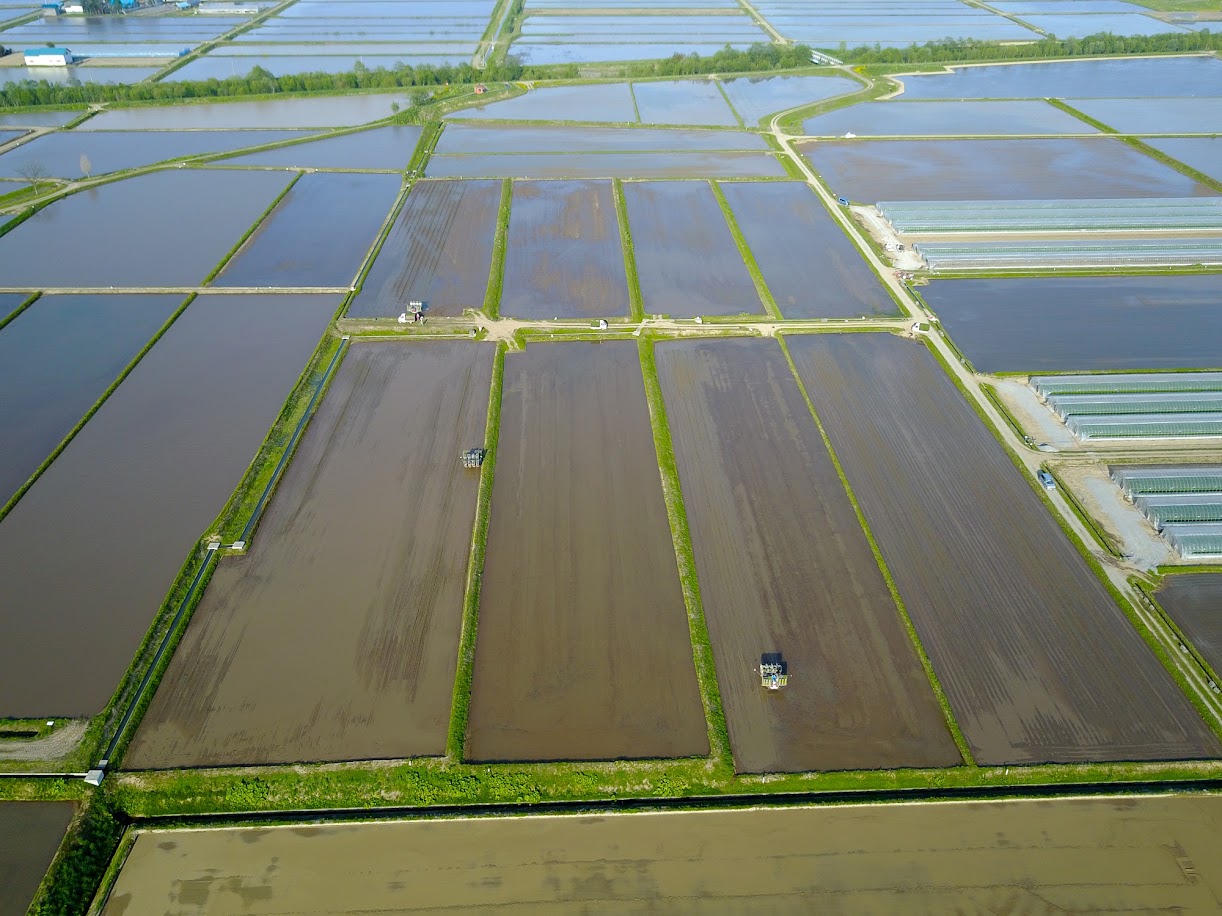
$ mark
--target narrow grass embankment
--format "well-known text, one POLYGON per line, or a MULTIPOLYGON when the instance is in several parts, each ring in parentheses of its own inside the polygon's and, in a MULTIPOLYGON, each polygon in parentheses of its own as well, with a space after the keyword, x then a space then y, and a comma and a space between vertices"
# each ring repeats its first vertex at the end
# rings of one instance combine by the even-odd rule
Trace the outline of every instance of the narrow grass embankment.
POLYGON ((365 257, 352 284, 350 291, 346 294, 339 310, 340 320, 346 316, 351 304, 363 290, 363 285, 368 276, 388 237, 397 221, 411 191, 415 183, 411 178, 405 180, 396 199, 382 225, 378 234, 365 257))
POLYGON ((797 180, 805 182, 807 179, 805 174, 793 159, 790 153, 786 150, 777 137, 770 133, 766 133, 762 135, 767 145, 773 152, 774 157, 781 163, 786 173, 784 177, 779 179, 775 178, 764 180, 797 180))
MULTIPOLYGON (((125 367, 22 485, 0 509, 1 522, 18 502, 70 443, 152 348, 160 340, 196 297, 191 293, 125 367)), ((36 301, 38 294, 28 298, 19 309, 4 322, 0 324, 1 328, 36 301)))
POLYGON ((1163 624, 1179 643, 1193 659, 1214 685, 1222 684, 1222 679, 1179 626, 1166 611, 1162 604, 1158 601, 1151 586, 1137 577, 1131 577, 1130 583, 1148 609, 1159 617, 1163 624))
POLYGON ((483 446, 487 451, 481 468, 476 510, 465 590, 463 615, 446 751, 448 761, 460 762, 464 755, 473 681, 475 651, 485 555, 498 445, 503 387, 504 367, 507 345, 503 342, 497 345, 493 368, 483 446))
POLYGON ((287 196, 295 185, 303 176, 303 172, 298 171, 281 192, 256 219, 248 229, 222 258, 217 265, 204 279, 200 285, 207 286, 219 275, 242 248, 249 239, 287 196))
POLYGON ((721 80, 715 80, 714 82, 726 104, 735 118, 739 128, 746 128, 747 126, 742 117, 735 108, 726 92, 723 84, 721 80))
POLYGON ((890 592, 907 633, 942 711, 948 728, 965 763, 974 768, 975 762, 968 744, 958 724, 944 689, 921 640, 883 555, 831 441, 799 372, 783 335, 778 335, 778 340, 792 374, 804 399, 875 558, 876 562, 890 592))
POLYGON ((1151 628, 1132 601, 1115 584, 1097 557, 1028 470, 1021 457, 1008 443, 983 406, 971 393, 931 340, 926 338, 924 342, 931 353, 1010 459, 1018 472, 1045 507, 1082 558, 1177 684, 1212 731, 1222 739, 1222 708, 1216 709, 1202 697, 1181 666, 1180 660, 1170 653, 1162 639, 1151 628))
POLYGON ((623 189, 623 181, 616 177, 613 181, 613 194, 621 241, 629 297, 630 313, 633 320, 642 320, 644 316, 643 305, 638 269, 635 258, 635 252, 623 189))
POLYGON ((709 184, 725 218, 728 227, 746 266, 766 313, 771 317, 779 320, 783 318, 775 299, 767 286, 757 262, 739 227, 726 198, 717 181, 709 179, 709 184))
POLYGON ((0 330, 7 326, 41 297, 42 292, 34 292, 19 304, 18 307, 8 314, 0 318, 0 330))
POLYGON ((664 399, 657 372, 653 338, 644 335, 638 342, 638 346, 656 453, 687 614, 695 668, 707 724, 713 770, 728 775, 733 773, 733 761, 726 720, 717 680, 715 660, 703 608, 690 532, 664 399))
POLYGON ((502 192, 497 215, 489 277, 482 311, 489 319, 498 318, 503 285, 507 237, 511 211, 512 197, 512 180, 506 177, 502 182, 502 192))
POLYGON ((214 540, 226 544, 250 539, 280 477, 339 364, 342 341, 330 334, 323 338, 239 486, 208 533, 190 552, 103 717, 104 726, 98 746, 105 746, 114 766, 121 762, 124 753, 165 672, 214 571, 219 552, 206 550, 206 543, 214 540))

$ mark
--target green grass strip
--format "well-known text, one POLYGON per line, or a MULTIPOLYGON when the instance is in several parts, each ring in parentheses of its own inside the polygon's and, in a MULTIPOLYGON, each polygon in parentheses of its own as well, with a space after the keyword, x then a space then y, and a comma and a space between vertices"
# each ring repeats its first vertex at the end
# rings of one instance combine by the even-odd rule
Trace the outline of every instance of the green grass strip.
POLYGON ((713 180, 709 180, 709 185, 722 211, 729 229, 733 237, 766 312, 772 318, 781 320, 783 317, 775 300, 764 279, 763 275, 737 222, 719 184, 713 180))
POLYGON ((613 181, 613 194, 620 234, 629 299, 631 317, 638 321, 644 318, 643 303, 638 270, 635 257, 635 252, 623 189, 623 181, 616 177, 613 181))
POLYGON ((404 183, 372 246, 367 253, 350 291, 346 295, 340 312, 341 316, 346 316, 353 302, 363 292, 363 285, 393 228, 397 222, 415 182, 408 178, 404 183))
MULTIPOLYGON (((0 509, 0 520, 4 519, 18 502, 91 419, 149 351, 164 335, 195 298, 196 294, 190 294, 179 307, 170 316, 126 366, 30 476, 0 509)), ((31 297, 19 310, 23 310, 33 303, 37 297, 31 297)))
POLYGON ((1156 598, 1149 586, 1134 577, 1130 580, 1133 587, 1150 608, 1156 613, 1170 632, 1184 647, 1188 649, 1194 660, 1210 680, 1217 684, 1222 682, 1218 674, 1161 604, 1156 598))
POLYGON ((799 372, 783 335, 778 335, 778 341, 829 455, 872 551, 880 571, 892 596, 903 624, 942 711, 948 728, 966 764, 972 767, 976 765, 967 741, 958 724, 947 696, 921 640, 883 555, 831 441, 799 372))
POLYGON ((228 252, 223 257, 217 265, 204 279, 200 285, 207 286, 219 275, 240 250, 246 242, 258 229, 286 197, 295 185, 305 173, 298 171, 286 186, 259 216, 228 252))
POLYGON ((637 99, 635 94, 634 83, 630 82, 629 81, 628 86, 636 120, 637 123, 643 123, 641 116, 637 99))
POLYGON ((482 311, 489 318, 498 318, 503 286, 505 256, 512 201, 512 180, 506 177, 502 182, 502 192, 497 217, 489 279, 482 311))
POLYGON ((41 292, 34 292, 19 304, 19 306, 6 316, 0 319, 0 331, 13 321, 40 298, 42 294, 41 292))
POLYGON ((417 144, 412 157, 407 164, 406 170, 409 176, 417 176, 423 173, 433 152, 440 138, 444 124, 439 119, 425 122, 421 137, 417 144))
POLYGON ((724 709, 720 695, 714 655, 704 613, 689 527, 665 404, 657 371, 652 339, 642 337, 637 341, 661 480, 687 613, 696 674, 705 712, 712 758, 718 766, 732 769, 733 761, 724 709))
POLYGON ((481 591, 499 434, 503 387, 504 366, 507 346, 503 341, 497 345, 493 366, 483 448, 487 450, 481 470, 465 592, 462 624, 446 750, 447 760, 458 762, 464 757, 466 735, 469 719, 481 591))
POLYGON ((714 82, 729 109, 736 119, 739 128, 746 128, 745 122, 732 103, 727 93, 721 80, 717 78, 714 82))

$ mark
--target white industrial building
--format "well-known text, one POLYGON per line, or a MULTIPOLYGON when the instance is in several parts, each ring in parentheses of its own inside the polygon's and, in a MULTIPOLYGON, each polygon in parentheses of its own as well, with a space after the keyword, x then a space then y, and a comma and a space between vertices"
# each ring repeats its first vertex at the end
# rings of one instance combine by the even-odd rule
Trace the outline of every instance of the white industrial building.
POLYGON ((75 59, 71 51, 67 48, 49 47, 48 48, 28 49, 24 51, 24 61, 27 66, 45 66, 62 67, 73 63, 75 59))

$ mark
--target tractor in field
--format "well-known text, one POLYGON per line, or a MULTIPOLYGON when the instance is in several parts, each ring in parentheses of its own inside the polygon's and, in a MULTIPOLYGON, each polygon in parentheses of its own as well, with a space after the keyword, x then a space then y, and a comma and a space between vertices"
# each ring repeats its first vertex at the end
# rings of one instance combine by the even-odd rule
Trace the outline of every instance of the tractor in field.
POLYGON ((761 678, 761 686, 773 691, 779 690, 787 685, 788 677, 788 668, 787 663, 780 652, 762 653, 758 672, 761 678))
POLYGON ((464 468, 473 469, 479 469, 482 465, 487 451, 484 447, 468 449, 462 453, 461 460, 464 468))

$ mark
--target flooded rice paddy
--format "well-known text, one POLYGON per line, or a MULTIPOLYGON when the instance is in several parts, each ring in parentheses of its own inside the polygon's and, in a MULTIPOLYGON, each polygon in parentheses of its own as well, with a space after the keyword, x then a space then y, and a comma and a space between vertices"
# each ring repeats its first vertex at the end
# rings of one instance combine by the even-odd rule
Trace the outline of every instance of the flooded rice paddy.
POLYGON ((23 112, 0 114, 0 127, 19 127, 23 128, 44 127, 61 127, 81 116, 84 112, 76 111, 27 111, 23 112))
POLYGON ((888 335, 818 335, 789 337, 794 360, 976 760, 980 764, 1171 759, 1217 756, 1222 747, 1004 451, 924 345, 888 335))
POLYGON ((0 716, 93 715, 107 703, 189 552, 226 502, 252 460, 340 301, 338 296, 204 295, 194 301, 0 524, 0 578, 6 590, 0 621, 8 638, 0 642, 0 716))
POLYGON ((623 188, 645 313, 684 317, 762 313, 764 308, 711 187, 704 182, 628 182, 623 188))
POLYGON ((1084 122, 1042 100, 985 101, 866 102, 820 115, 803 122, 803 133, 815 136, 841 136, 850 133, 862 136, 943 136, 1053 134, 1096 134, 1097 130, 1084 122))
POLYGON ((1193 276, 1059 277, 935 281, 920 290, 922 298, 937 315, 959 349, 979 372, 1049 372, 1110 370, 1222 368, 1222 308, 1222 275, 1193 276))
POLYGON ((183 169, 152 173, 80 192, 59 200, 36 214, 0 239, 0 274, 8 285, 35 288, 70 288, 191 286, 199 284, 289 183, 290 176, 283 173, 183 169), (72 257, 47 257, 47 252, 56 250, 63 238, 122 238, 122 245, 83 245, 74 247, 72 257), (226 201, 225 207, 214 206, 217 199, 226 201))
POLYGON ((630 123, 638 120, 629 83, 613 83, 538 88, 520 96, 456 112, 447 117, 456 120, 496 119, 515 120, 549 120, 596 121, 630 123))
POLYGON ((505 908, 521 912, 782 912, 907 913, 1152 910, 1211 912, 1222 898, 1222 798, 1191 796, 850 806, 598 816, 521 817, 139 832, 103 916, 150 916, 237 912, 258 916, 291 913, 478 911, 505 908))
POLYGON ((462 469, 459 452, 483 439, 494 348, 465 342, 361 343, 353 345, 302 441, 246 556, 222 559, 124 763, 133 769, 439 756, 445 750, 479 474, 462 469))
POLYGON ((737 770, 746 772, 797 771, 956 765, 961 759, 893 599, 779 344, 772 340, 724 339, 657 344, 657 359, 691 532, 704 610, 718 664, 717 671, 737 770), (789 667, 789 686, 775 694, 763 688, 756 670, 761 652, 781 651, 789 667))
POLYGON ((354 318, 394 317, 404 312, 412 300, 425 302, 426 316, 457 316, 466 308, 482 309, 491 267, 497 215, 502 193, 501 181, 418 181, 413 187, 347 313, 354 318))
POLYGON ((653 179, 706 177, 785 178, 785 169, 776 156, 766 152, 689 152, 655 153, 640 152, 576 154, 562 153, 459 155, 455 156, 433 155, 425 171, 431 177, 599 178, 617 177, 653 179))
POLYGON ((404 170, 412 156, 423 129, 413 125, 392 125, 392 126, 299 144, 224 160, 221 164, 232 165, 321 169, 404 170))
POLYGON ((218 276, 215 285, 245 287, 350 287, 400 191, 402 181, 400 175, 316 173, 302 176, 218 276))
POLYGON ((182 295, 116 296, 65 295, 41 297, 0 331, 0 429, 4 430, 5 447, 0 454, 0 505, 4 504, 43 462, 183 302, 182 295))
POLYGON ((51 176, 73 179, 139 167, 159 162, 231 151, 305 137, 310 134, 296 131, 265 131, 243 131, 57 132, 36 138, 0 156, 0 178, 20 178, 22 169, 35 162, 43 165, 51 176))
POLYGON ((823 317, 853 317, 895 314, 898 308, 858 250, 805 184, 793 182, 745 183, 723 183, 721 187, 737 223, 784 318, 823 317))
POLYGON ((1218 181, 1222 181, 1222 136, 1209 138, 1171 138, 1151 139, 1143 141, 1148 145, 1168 155, 1182 163, 1218 181))
POLYGON ((738 131, 635 128, 530 127, 453 124, 446 127, 436 147, 437 155, 478 154, 651 152, 765 150, 769 147, 760 135, 738 131))
MULTIPOLYGON (((667 41, 655 43, 622 42, 600 43, 579 43, 521 40, 514 41, 510 52, 526 65, 543 65, 577 63, 604 63, 650 59, 677 54, 698 54, 704 57, 712 56, 725 47, 725 42, 686 41, 679 36, 667 41)), ((750 44, 745 42, 731 42, 732 47, 744 51, 750 44)))
POLYGON ((710 746, 696 680, 686 614, 660 480, 636 341, 598 343, 535 344, 506 357, 501 421, 480 610, 466 754, 472 760, 586 760, 707 755, 710 746))
POLYGON ((903 99, 1136 98, 1222 96, 1222 60, 1207 56, 1186 56, 1070 61, 961 67, 947 73, 911 74, 897 77, 904 85, 903 99))
POLYGON ((859 90, 862 86, 854 80, 840 76, 813 75, 808 76, 742 77, 723 81, 721 85, 732 106, 748 128, 754 126, 768 115, 859 90))
POLYGON ((4 322, 19 309, 22 304, 29 298, 28 293, 0 293, 0 323, 4 322))
POLYGON ((0 913, 17 915, 25 913, 55 855, 75 812, 75 805, 70 802, 2 802, 0 806, 0 913))
POLYGON ((1166 577, 1156 595, 1157 601, 1215 672, 1222 669, 1222 577, 1222 573, 1176 575, 1166 577))
POLYGON ((1080 38, 1105 32, 1119 36, 1148 36, 1172 33, 1183 34, 1186 30, 1175 24, 1161 21, 1137 12, 1127 13, 1075 15, 1068 12, 1057 14, 1023 14, 1023 21, 1045 32, 1051 37, 1063 39, 1080 38))
POLYGON ((643 82, 634 84, 633 89, 641 121, 645 123, 707 125, 735 127, 739 122, 715 82, 707 81, 643 82))
POLYGON ((1070 139, 837 141, 801 144, 801 149, 835 194, 857 201, 908 200, 1071 199, 1214 196, 1216 192, 1118 140, 1108 138, 1070 139))
POLYGON ((610 182, 584 181, 519 182, 514 183, 505 255, 500 313, 520 318, 603 317, 629 313, 628 291, 618 221, 610 182))
POLYGON ((1120 99, 1087 99, 1071 98, 1065 103, 1122 133, 1143 134, 1222 134, 1222 98, 1120 99))
POLYGON ((308 98, 292 98, 253 102, 190 103, 167 106, 107 110, 84 122, 78 130, 123 130, 321 128, 348 127, 391 117, 394 102, 406 108, 410 103, 404 92, 379 94, 308 98))

